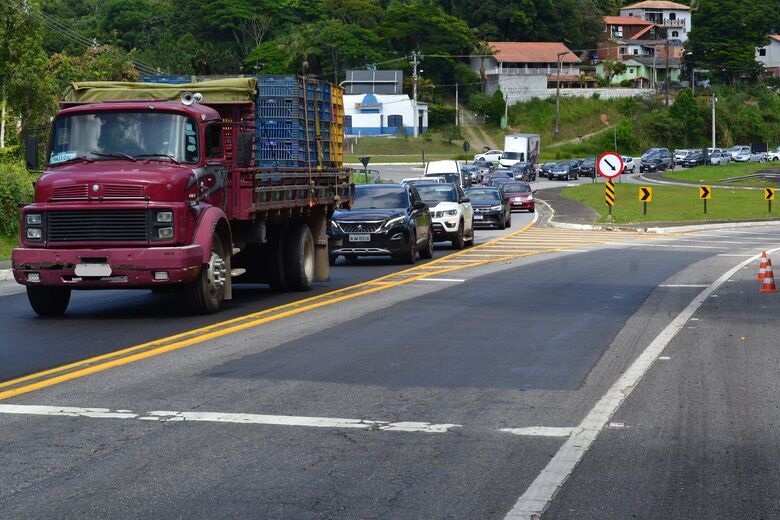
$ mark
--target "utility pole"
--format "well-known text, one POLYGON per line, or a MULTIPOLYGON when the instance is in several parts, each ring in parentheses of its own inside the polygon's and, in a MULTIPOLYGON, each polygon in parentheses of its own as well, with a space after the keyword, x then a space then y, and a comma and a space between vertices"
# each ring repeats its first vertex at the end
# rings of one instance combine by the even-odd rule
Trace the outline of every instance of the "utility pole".
POLYGON ((504 128, 508 127, 508 93, 505 92, 504 95, 505 104, 504 115, 504 128))
POLYGON ((711 130, 712 134, 711 139, 712 137, 712 147, 715 148, 716 146, 716 106, 717 98, 713 93, 712 98, 712 126, 711 130))
POLYGON ((666 65, 665 76, 666 104, 667 108, 670 104, 670 96, 669 92, 670 86, 669 55, 669 40, 667 34, 667 38, 665 41, 666 65))
POLYGON ((561 64, 561 57, 569 53, 568 51, 557 53, 557 65, 556 88, 556 106, 555 129, 554 129, 556 140, 559 135, 560 111, 560 86, 561 64))
POLYGON ((455 102, 455 126, 459 126, 459 112, 458 91, 458 83, 456 83, 455 102))
POLYGON ((419 54, 415 51, 412 51, 412 58, 411 62, 413 69, 413 129, 413 136, 418 138, 418 112, 417 105, 418 73, 417 69, 419 64, 418 58, 419 54))

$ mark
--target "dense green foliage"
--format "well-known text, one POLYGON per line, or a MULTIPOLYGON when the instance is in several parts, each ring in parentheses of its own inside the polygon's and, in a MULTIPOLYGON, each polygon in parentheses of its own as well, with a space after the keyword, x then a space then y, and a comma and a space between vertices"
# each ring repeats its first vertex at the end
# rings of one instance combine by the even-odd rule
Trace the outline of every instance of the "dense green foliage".
POLYGON ((0 236, 12 236, 17 234, 19 229, 19 219, 20 215, 19 208, 20 203, 30 203, 33 199, 33 181, 35 176, 27 172, 23 164, 17 160, 4 158, 0 160, 0 236))

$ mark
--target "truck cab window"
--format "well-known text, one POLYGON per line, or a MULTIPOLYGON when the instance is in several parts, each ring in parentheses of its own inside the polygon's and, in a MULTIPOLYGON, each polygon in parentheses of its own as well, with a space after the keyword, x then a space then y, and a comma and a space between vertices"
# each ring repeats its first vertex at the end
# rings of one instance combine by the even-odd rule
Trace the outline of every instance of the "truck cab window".
POLYGON ((216 124, 211 124, 206 127, 205 136, 205 157, 208 159, 216 159, 223 158, 224 154, 223 152, 222 129, 220 125, 216 124))

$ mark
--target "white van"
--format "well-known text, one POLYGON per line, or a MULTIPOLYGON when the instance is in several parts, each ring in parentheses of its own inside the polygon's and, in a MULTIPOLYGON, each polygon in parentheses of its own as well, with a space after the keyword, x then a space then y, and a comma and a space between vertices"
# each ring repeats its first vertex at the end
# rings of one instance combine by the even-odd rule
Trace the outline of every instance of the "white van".
POLYGON ((426 164, 424 175, 425 177, 432 176, 443 177, 448 182, 456 183, 464 189, 470 186, 470 177, 464 176, 459 165, 458 161, 452 160, 442 160, 438 161, 431 161, 426 164))

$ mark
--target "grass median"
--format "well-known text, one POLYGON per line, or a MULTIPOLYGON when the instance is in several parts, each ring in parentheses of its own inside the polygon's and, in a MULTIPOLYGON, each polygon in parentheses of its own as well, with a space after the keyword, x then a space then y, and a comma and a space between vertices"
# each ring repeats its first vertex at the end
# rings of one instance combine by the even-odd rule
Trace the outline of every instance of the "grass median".
MULTIPOLYGON (((701 184, 719 184, 723 183, 723 179, 745 176, 770 171, 780 170, 774 163, 731 163, 721 166, 702 166, 691 168, 666 172, 663 177, 673 180, 701 184)), ((729 185, 742 186, 773 186, 774 184, 762 178, 752 178, 728 183, 729 185)))
POLYGON ((615 184, 616 192, 616 203, 612 210, 612 220, 608 219, 608 208, 605 203, 605 184, 589 184, 563 189, 563 196, 582 202, 597 211, 599 215, 599 223, 632 224, 654 224, 664 222, 736 221, 763 220, 780 217, 779 201, 775 201, 772 214, 768 212, 768 203, 763 199, 763 190, 755 190, 712 188, 712 199, 707 201, 707 214, 704 213, 704 202, 699 197, 698 187, 652 186, 652 201, 647 204, 647 215, 643 215, 643 205, 639 200, 639 185, 623 183, 615 184))

